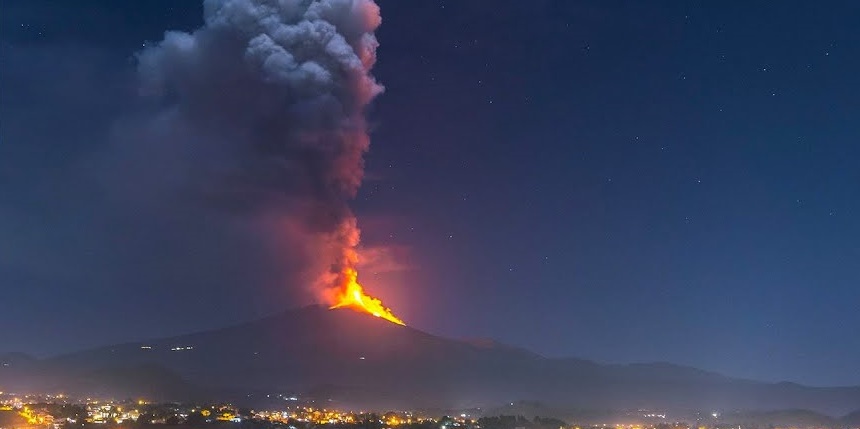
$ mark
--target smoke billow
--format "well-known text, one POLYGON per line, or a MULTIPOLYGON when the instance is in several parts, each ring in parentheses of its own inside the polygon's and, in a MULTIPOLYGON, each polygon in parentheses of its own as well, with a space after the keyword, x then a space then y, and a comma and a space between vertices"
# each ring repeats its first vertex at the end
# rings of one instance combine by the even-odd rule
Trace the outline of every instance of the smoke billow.
POLYGON ((381 23, 378 6, 371 0, 205 0, 204 5, 205 25, 192 33, 167 32, 162 41, 143 50, 138 56, 141 91, 151 107, 139 126, 146 129, 145 141, 169 151, 177 168, 164 174, 176 176, 204 202, 234 212, 276 220, 277 235, 287 241, 291 257, 304 259, 303 282, 313 285, 321 300, 330 295, 345 269, 355 266, 359 233, 355 218, 348 205, 363 180, 363 156, 370 144, 363 110, 383 90, 370 74, 378 44, 373 32, 381 23))

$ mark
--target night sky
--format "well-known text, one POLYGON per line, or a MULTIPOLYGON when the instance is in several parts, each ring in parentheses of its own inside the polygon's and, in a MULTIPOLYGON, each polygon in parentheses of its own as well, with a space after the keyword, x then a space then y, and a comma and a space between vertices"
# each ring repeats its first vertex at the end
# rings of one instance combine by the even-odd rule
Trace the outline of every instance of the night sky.
MULTIPOLYGON (((493 338, 550 356, 574 356, 606 362, 668 361, 755 379, 827 385, 860 384, 860 190, 858 101, 860 97, 860 12, 853 1, 813 2, 428 1, 381 0, 378 60, 373 73, 386 88, 367 112, 373 136, 363 185, 353 205, 366 247, 388 249, 386 263, 360 272, 360 280, 412 327, 445 336, 493 338)), ((22 351, 42 356, 103 344, 216 328, 313 302, 306 289, 281 281, 290 267, 258 240, 260 231, 184 203, 194 196, 164 193, 161 172, 176 173, 145 149, 133 145, 120 124, 137 110, 136 52, 162 39, 165 30, 191 31, 203 24, 200 2, 156 1, 134 2, 1 0, 0 15, 0 351, 22 351), (118 150, 134 163, 114 163, 118 150)))

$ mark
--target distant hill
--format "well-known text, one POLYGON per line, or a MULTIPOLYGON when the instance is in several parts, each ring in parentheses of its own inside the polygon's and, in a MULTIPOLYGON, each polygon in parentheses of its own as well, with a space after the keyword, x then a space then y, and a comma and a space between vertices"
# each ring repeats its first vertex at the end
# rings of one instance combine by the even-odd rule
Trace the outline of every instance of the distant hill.
POLYGON ((860 409, 858 409, 850 413, 841 418, 840 421, 845 427, 854 428, 860 428, 860 409))
POLYGON ((727 414, 723 414, 720 421, 724 423, 736 424, 742 426, 749 426, 766 427, 770 426, 781 427, 822 428, 827 427, 831 428, 840 426, 839 421, 829 416, 809 410, 799 409, 790 409, 786 410, 740 412, 727 414))
MULTIPOLYGON (((525 399, 584 409, 807 409, 832 415, 844 415, 860 405, 860 387, 836 388, 813 388, 790 383, 771 384, 731 378, 702 370, 663 363, 624 365, 604 365, 581 359, 550 359, 516 347, 487 341, 461 341, 444 338, 348 310, 329 310, 319 307, 307 307, 232 327, 169 338, 114 345, 55 357, 38 363, 41 382, 66 383, 70 389, 102 389, 125 392, 130 397, 146 389, 149 394, 175 397, 204 395, 208 392, 312 392, 343 405, 362 407, 469 407, 510 402, 525 399), (135 376, 144 369, 158 376, 135 376)), ((9 368, 0 368, 0 385, 14 378, 9 368)), ((29 382, 39 378, 30 373, 29 382)))

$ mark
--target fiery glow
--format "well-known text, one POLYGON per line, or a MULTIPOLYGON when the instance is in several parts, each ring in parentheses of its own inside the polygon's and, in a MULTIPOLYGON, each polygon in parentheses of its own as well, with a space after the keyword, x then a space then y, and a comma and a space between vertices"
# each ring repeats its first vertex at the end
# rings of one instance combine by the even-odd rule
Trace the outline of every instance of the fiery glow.
POLYGON ((342 285, 337 290, 334 295, 334 304, 329 309, 342 308, 350 308, 360 312, 364 312, 400 325, 406 325, 403 321, 394 315, 389 308, 385 307, 380 300, 366 294, 357 280, 357 271, 353 268, 346 268, 342 274, 342 285))
POLYGON ((330 269, 322 274, 316 282, 320 295, 321 300, 329 304, 331 309, 346 308, 372 315, 400 325, 406 325, 403 321, 394 315, 391 310, 383 305, 381 300, 366 294, 362 286, 357 279, 358 274, 357 268, 360 264, 360 258, 358 250, 360 239, 360 233, 355 216, 348 216, 341 224, 330 240, 334 247, 335 257, 330 269))

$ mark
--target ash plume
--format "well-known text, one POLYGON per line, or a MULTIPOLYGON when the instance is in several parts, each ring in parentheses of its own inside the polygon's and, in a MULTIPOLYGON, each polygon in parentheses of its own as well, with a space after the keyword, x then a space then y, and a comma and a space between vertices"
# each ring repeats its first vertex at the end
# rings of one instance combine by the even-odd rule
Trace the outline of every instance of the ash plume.
POLYGON ((358 263, 355 250, 359 242, 359 230, 348 203, 362 183, 364 154, 370 144, 363 110, 383 89, 369 73, 376 59, 377 41, 373 33, 381 22, 378 6, 371 0, 205 0, 204 5, 204 26, 190 33, 168 31, 161 42, 144 48, 137 57, 141 91, 150 109, 130 127, 144 129, 143 146, 156 153, 167 153, 159 164, 171 187, 177 182, 207 205, 254 217, 274 228, 274 241, 281 241, 284 257, 303 261, 299 282, 312 285, 320 300, 331 295, 330 289, 342 282, 342 272, 358 263))

